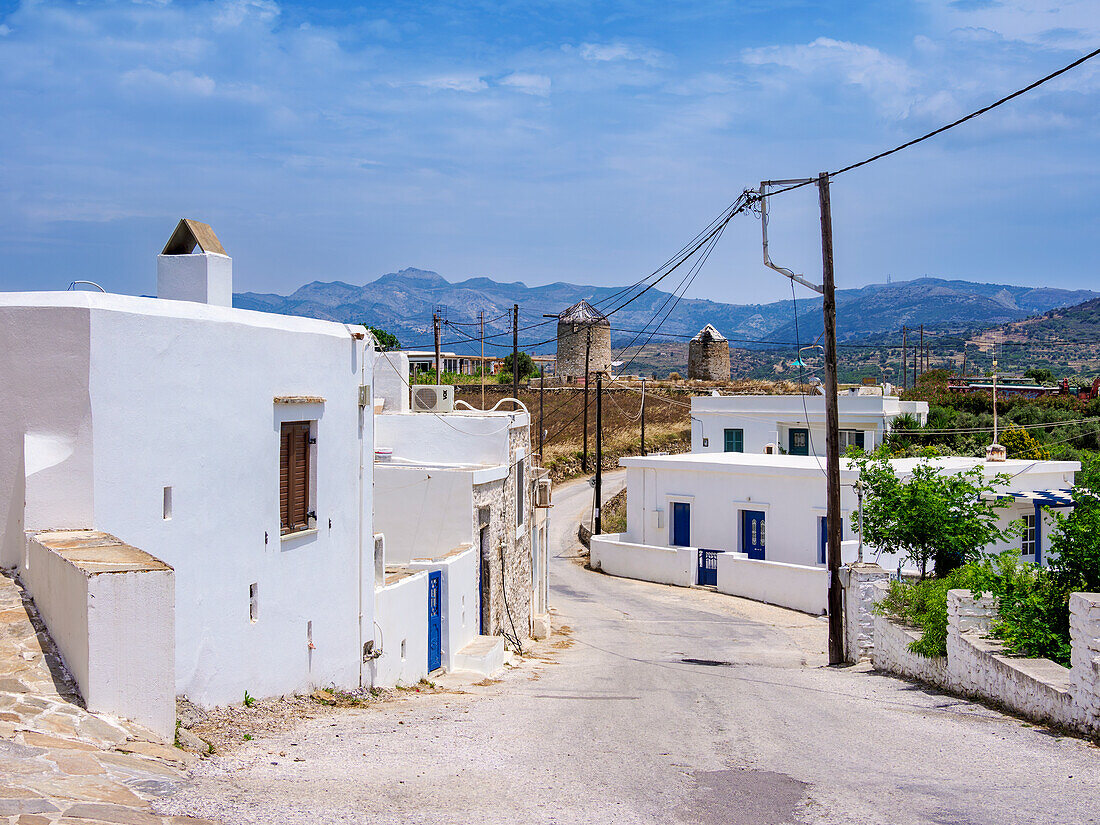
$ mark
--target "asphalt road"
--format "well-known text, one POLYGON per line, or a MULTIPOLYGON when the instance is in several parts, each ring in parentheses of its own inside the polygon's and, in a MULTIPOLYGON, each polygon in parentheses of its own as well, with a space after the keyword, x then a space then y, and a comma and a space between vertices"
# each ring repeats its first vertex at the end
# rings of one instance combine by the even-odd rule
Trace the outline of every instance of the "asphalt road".
POLYGON ((718 594, 613 578, 581 568, 576 562, 576 520, 589 505, 590 488, 584 482, 555 489, 552 528, 551 598, 558 624, 569 627, 497 684, 400 701, 305 722, 285 733, 257 739, 235 754, 207 761, 193 783, 170 802, 172 812, 219 817, 231 823, 616 823, 768 824, 777 823, 1100 823, 1100 750, 1074 738, 1063 738, 1000 713, 861 668, 826 668, 823 620, 718 594))

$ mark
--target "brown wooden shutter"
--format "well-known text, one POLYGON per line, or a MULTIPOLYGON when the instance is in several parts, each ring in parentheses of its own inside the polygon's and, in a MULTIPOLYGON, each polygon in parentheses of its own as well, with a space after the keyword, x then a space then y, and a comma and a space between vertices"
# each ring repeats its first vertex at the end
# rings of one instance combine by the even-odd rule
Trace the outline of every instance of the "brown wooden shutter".
POLYGON ((281 533, 286 533, 307 529, 310 493, 309 489, 310 471, 309 463, 310 449, 310 426, 308 422, 286 422, 281 425, 280 470, 281 533))

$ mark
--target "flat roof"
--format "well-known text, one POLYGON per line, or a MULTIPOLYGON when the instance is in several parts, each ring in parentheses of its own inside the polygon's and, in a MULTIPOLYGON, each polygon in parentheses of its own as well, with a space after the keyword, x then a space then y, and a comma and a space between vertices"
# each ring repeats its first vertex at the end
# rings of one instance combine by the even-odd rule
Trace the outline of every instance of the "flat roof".
MULTIPOLYGON (((814 473, 823 472, 826 460, 824 456, 798 456, 777 454, 724 452, 690 453, 661 456, 636 456, 620 458, 620 467, 643 467, 711 472, 796 473, 814 473)), ((977 457, 952 456, 933 458, 908 458, 890 459, 897 472, 910 473, 919 463, 928 463, 953 473, 981 465, 988 475, 1003 473, 1018 475, 1034 472, 1056 473, 1061 472, 1075 472, 1080 469, 1080 463, 1075 461, 1035 460, 1010 459, 1003 462, 989 462, 977 457)), ((854 474, 857 470, 850 459, 841 458, 841 474, 854 474)))

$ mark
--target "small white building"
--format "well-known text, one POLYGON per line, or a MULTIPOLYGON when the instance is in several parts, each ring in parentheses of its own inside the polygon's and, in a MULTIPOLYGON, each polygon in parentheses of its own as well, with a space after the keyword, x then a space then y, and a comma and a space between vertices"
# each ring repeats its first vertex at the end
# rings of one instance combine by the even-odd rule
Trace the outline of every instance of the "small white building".
POLYGON ((175 654, 170 690, 205 705, 240 702, 246 691, 257 698, 330 685, 351 689, 369 683, 361 651, 374 634, 373 495, 374 426, 370 397, 375 353, 361 327, 231 308, 231 262, 208 226, 183 221, 157 262, 159 299, 74 291, 0 294, 0 566, 27 569, 27 533, 45 530, 103 531, 174 569, 174 633, 170 616, 163 617, 175 654))
MULTIPOLYGON (((691 400, 692 453, 734 452, 755 453, 773 452, 794 455, 825 455, 825 399, 822 394, 807 395, 726 395, 694 396, 691 400)), ((842 455, 848 446, 857 446, 869 451, 880 445, 897 417, 909 414, 922 426, 927 422, 928 404, 922 401, 902 401, 896 396, 884 394, 881 388, 866 387, 840 393, 838 400, 842 455)))
MULTIPOLYGON (((680 585, 710 584, 746 596, 735 578, 770 576, 771 597, 761 599, 818 613, 825 608, 826 486, 823 458, 731 452, 621 458, 620 464, 627 468, 627 532, 592 539, 592 565, 614 574, 680 585), (800 590, 798 594, 776 592, 776 587, 800 590)), ((929 461, 946 473, 956 473, 980 465, 988 478, 1003 472, 1013 477, 1001 494, 1014 500, 998 517, 1002 526, 1022 518, 1029 530, 1013 543, 987 548, 990 553, 1016 548, 1024 561, 1041 561, 1050 521, 1041 506, 1068 506, 1068 491, 1081 464, 1070 461, 1023 461, 988 462, 975 458, 954 457, 933 459, 895 459, 892 464, 903 479, 920 461, 929 461)), ((858 545, 851 521, 859 509, 854 487, 859 471, 847 458, 841 461, 842 561, 855 562, 858 545)), ((864 547, 864 559, 894 570, 898 567, 898 557, 864 547)))
POLYGON ((374 665, 379 683, 412 682, 440 666, 452 670, 491 670, 494 662, 502 661, 505 637, 514 642, 547 635, 549 628, 547 600, 547 509, 535 506, 536 486, 541 483, 531 455, 530 416, 523 408, 485 411, 464 409, 448 413, 408 412, 407 386, 383 376, 403 374, 405 353, 384 353, 378 360, 379 413, 375 416, 377 459, 375 466, 375 528, 384 538, 385 585, 378 583, 378 622, 383 637, 383 654, 374 665), (428 657, 397 658, 403 640, 427 620, 428 657), (400 596, 399 592, 424 591, 428 610, 418 596, 400 596), (429 624, 438 612, 439 627, 429 624))

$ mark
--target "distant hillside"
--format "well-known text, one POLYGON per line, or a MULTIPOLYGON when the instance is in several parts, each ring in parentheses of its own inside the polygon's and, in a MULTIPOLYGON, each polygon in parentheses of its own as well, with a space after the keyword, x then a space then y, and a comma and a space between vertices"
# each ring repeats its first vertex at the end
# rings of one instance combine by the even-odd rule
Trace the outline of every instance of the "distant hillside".
MULTIPOLYGON (((364 322, 393 331, 406 346, 431 346, 431 312, 438 305, 451 322, 474 324, 480 311, 485 312, 487 335, 509 331, 508 312, 519 303, 521 328, 544 322, 543 314, 555 313, 583 298, 605 310, 620 303, 619 288, 564 283, 530 287, 520 282, 503 283, 482 277, 453 283, 434 272, 411 268, 385 275, 363 286, 337 282, 307 284, 288 296, 256 293, 235 294, 236 307, 355 323, 364 322)), ((924 278, 916 280, 838 291, 838 337, 844 341, 897 332, 903 324, 925 324, 926 329, 972 329, 1003 323, 1099 297, 1097 292, 995 285, 924 278)), ((681 299, 661 331, 690 337, 709 322, 735 343, 795 340, 791 301, 742 305, 721 303, 698 298, 681 299)), ((613 344, 623 347, 634 335, 626 330, 639 330, 663 307, 673 306, 667 293, 655 288, 613 315, 613 344)), ((822 329, 819 296, 797 301, 800 341, 814 340, 822 329)), ((471 352, 477 349, 475 327, 446 328, 444 336, 448 349, 471 352)), ((550 352, 553 344, 536 345, 555 336, 552 323, 520 333, 524 347, 550 352)), ((511 344, 502 337, 490 340, 487 352, 501 351, 511 344)))

